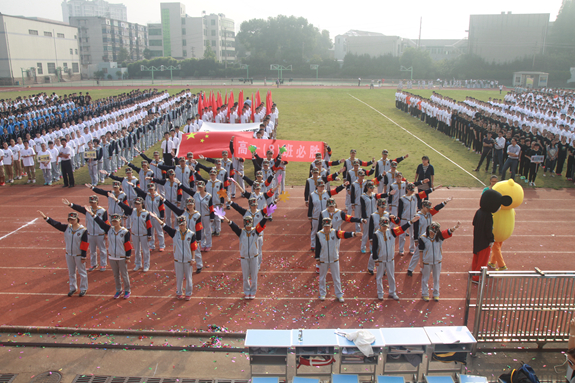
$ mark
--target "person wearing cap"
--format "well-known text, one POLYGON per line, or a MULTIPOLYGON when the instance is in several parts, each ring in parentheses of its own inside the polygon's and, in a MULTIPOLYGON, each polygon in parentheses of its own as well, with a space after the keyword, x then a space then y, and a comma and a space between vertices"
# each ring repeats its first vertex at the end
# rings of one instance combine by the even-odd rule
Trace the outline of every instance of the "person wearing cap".
POLYGON ((374 172, 374 168, 367 172, 363 169, 360 168, 361 161, 355 158, 351 163, 353 168, 348 168, 344 169, 345 176, 347 181, 349 182, 350 186, 347 191, 346 198, 346 208, 349 214, 355 214, 355 210, 351 197, 351 191, 352 187, 357 180, 360 176, 360 173, 363 174, 363 178, 366 175, 370 175, 374 172))
MULTIPOLYGON (((108 198, 108 210, 107 208, 109 214, 123 214, 123 210, 118 206, 118 203, 122 203, 127 204, 127 198, 125 193, 121 189, 121 183, 118 181, 113 181, 113 188, 111 192, 116 196, 116 199, 120 202, 116 203, 113 199, 108 198)), ((89 184, 85 184, 85 186, 93 191, 97 194, 102 195, 108 197, 109 190, 100 189, 89 184)))
POLYGON ((223 182, 227 181, 227 178, 228 177, 234 177, 235 173, 233 161, 229 159, 229 153, 227 150, 223 150, 221 159, 206 158, 200 154, 200 158, 212 163, 216 164, 216 168, 218 171, 218 178, 223 182), (226 171, 225 173, 220 170, 220 168, 226 171), (226 178, 223 179, 224 175, 226 178), (219 167, 217 166, 219 162, 219 167))
POLYGON ((311 252, 316 251, 316 234, 319 230, 319 221, 322 211, 326 209, 327 205, 327 200, 333 196, 344 190, 347 185, 348 187, 348 182, 347 182, 328 192, 325 189, 325 184, 323 180, 319 180, 317 183, 317 189, 310 194, 308 205, 308 219, 311 224, 310 240, 311 244, 311 252))
MULTIPOLYGON (((165 214, 164 198, 156 192, 156 184, 150 182, 147 186, 148 194, 142 189, 138 187, 134 188, 139 197, 143 198, 145 202, 145 206, 146 210, 160 217, 163 222, 165 214)), ((157 234, 159 242, 159 252, 164 252, 165 248, 164 234, 161 225, 156 220, 152 220, 152 224, 153 228, 152 233, 152 237, 149 242, 149 246, 150 250, 156 250, 155 241, 155 235, 157 234)))
MULTIPOLYGON (((407 153, 405 156, 396 158, 392 160, 388 160, 388 152, 385 148, 382 152, 382 157, 376 162, 375 169, 375 176, 385 175, 386 173, 391 171, 392 166, 392 162, 395 162, 395 167, 397 167, 397 164, 410 156, 407 153)), ((378 193, 382 193, 384 191, 384 187, 388 183, 379 183, 378 188, 378 193)))
MULTIPOLYGON (((131 228, 130 230, 135 252, 135 266, 134 271, 138 271, 143 265, 143 271, 145 272, 149 271, 150 265, 150 255, 149 242, 152 236, 152 225, 149 212, 144 209, 144 201, 142 197, 137 197, 134 202, 134 209, 124 204, 119 204, 120 207, 128 217, 131 222, 131 228), (142 260, 142 253, 143 255, 143 263, 142 260)), ((113 193, 109 193, 109 198, 116 199, 113 193)))
MULTIPOLYGON (((133 186, 129 186, 132 184, 136 186, 140 185, 138 178, 134 177, 132 169, 128 167, 125 169, 125 173, 126 177, 121 177, 117 176, 112 173, 105 173, 113 180, 118 181, 122 183, 122 188, 126 194, 128 205, 134 207, 134 202, 137 196, 133 186)), ((131 226, 127 226, 128 230, 131 226)), ((105 172, 104 170, 101 172, 105 172)))
MULTIPOLYGON (((161 169, 160 165, 164 165, 164 162, 160 158, 160 154, 157 150, 153 152, 153 159, 146 156, 144 152, 136 149, 136 150, 144 160, 148 161, 152 171, 154 173, 152 177, 159 179, 164 179, 166 176, 166 171, 161 169)), ((158 193, 164 195, 165 193, 163 185, 157 183, 157 189, 158 193)))
MULTIPOLYGON (((247 175, 243 174, 242 179, 246 183, 253 188, 254 183, 258 183, 260 185, 262 193, 266 193, 269 189, 273 187, 273 183, 275 174, 273 174, 264 179, 264 174, 263 170, 258 170, 256 173, 256 180, 251 180, 247 175)), ((244 189, 245 184, 240 188, 244 189)))
MULTIPOLYGON (((182 157, 178 157, 175 161, 179 164, 176 166, 158 165, 159 168, 165 171, 171 170, 175 170, 175 175, 182 185, 189 188, 191 184, 194 179, 195 166, 190 167, 187 165, 186 158, 182 157)), ((183 199, 186 199, 189 195, 183 193, 183 199)))
POLYGON ((431 271, 433 274, 433 297, 434 301, 439 301, 440 289, 440 278, 442 258, 442 245, 444 240, 450 238, 460 225, 459 220, 453 228, 441 231, 439 223, 433 222, 426 228, 426 233, 419 237, 418 245, 423 262, 422 279, 422 299, 429 302, 429 290, 428 283, 431 271))
POLYGON ((124 299, 129 299, 131 292, 130 283, 127 266, 130 258, 133 247, 130 241, 130 233, 127 228, 122 227, 121 222, 122 216, 119 214, 110 214, 110 224, 102 220, 91 207, 87 206, 86 210, 93 218, 96 224, 107 234, 108 242, 108 257, 110 265, 114 275, 116 291, 114 295, 114 299, 118 299, 123 294, 124 299))
MULTIPOLYGON (((249 209, 245 209, 233 201, 230 206, 239 213, 244 218, 249 217, 253 218, 254 225, 258 225, 264 217, 269 219, 268 214, 268 209, 267 205, 263 210, 258 210, 258 202, 256 198, 250 197, 248 201, 249 209)), ((259 244, 258 267, 262 267, 261 266, 263 255, 262 251, 263 247, 264 232, 263 230, 258 238, 259 244)))
MULTIPOLYGON (((154 177, 150 177, 149 181, 153 181, 155 184, 164 186, 165 194, 164 196, 166 200, 171 202, 179 207, 183 195, 181 182, 176 178, 176 174, 173 168, 167 171, 167 179, 159 179, 154 177)), ((168 212, 165 220, 168 226, 172 226, 172 212, 168 212)))
POLYGON ((199 250, 207 252, 211 250, 212 244, 212 227, 214 227, 214 220, 215 218, 213 202, 213 198, 211 194, 206 192, 206 185, 204 180, 195 181, 196 191, 182 187, 184 191, 185 191, 193 197, 195 201, 195 205, 202 218, 201 222, 202 226, 202 236, 199 250))
MULTIPOLYGON (((90 254, 90 259, 91 267, 86 271, 90 272, 94 270, 98 267, 98 256, 97 252, 99 249, 100 255, 100 271, 105 271, 107 263, 107 252, 105 242, 105 233, 95 222, 93 218, 82 205, 72 203, 66 199, 62 199, 63 204, 82 214, 86 215, 86 224, 88 235, 88 239, 90 254)), ((99 217, 106 223, 108 220, 108 214, 105 208, 98 205, 99 199, 97 195, 93 195, 89 197, 89 203, 91 208, 95 213, 99 217)))
MULTIPOLYGON (((402 172, 395 172, 395 182, 388 186, 390 191, 388 194, 390 195, 388 202, 390 207, 390 211, 392 215, 398 216, 398 207, 400 198, 406 194, 406 190, 408 183, 403 176, 402 172), (396 191, 395 195, 391 193, 392 191, 396 191)), ((428 181, 426 178, 422 181, 417 181, 412 185, 417 186, 428 181)))
POLYGON ((174 264, 176 276, 176 298, 190 301, 193 291, 193 285, 192 276, 193 264, 197 262, 195 256, 198 246, 195 233, 188 227, 186 217, 180 215, 175 219, 179 229, 173 228, 163 222, 154 214, 151 216, 157 221, 162 224, 163 229, 173 240, 174 264), (185 297, 183 294, 183 285, 185 279, 185 297))
MULTIPOLYGON (((262 170, 263 162, 264 159, 260 157, 257 153, 253 153, 252 156, 252 160, 254 167, 254 175, 257 171, 262 170)), ((270 163, 274 163, 282 160, 281 159, 279 152, 278 154, 274 159, 273 154, 275 153, 271 150, 267 150, 265 159, 267 159, 270 163)))
POLYGON ((326 284, 327 271, 330 270, 334 284, 335 293, 336 297, 339 302, 344 302, 343 294, 341 286, 339 259, 339 254, 340 240, 364 235, 360 232, 347 232, 340 230, 336 230, 332 228, 332 220, 329 218, 323 218, 322 223, 322 229, 314 234, 316 238, 315 245, 315 257, 316 263, 319 267, 319 299, 324 301, 327 293, 326 284))
MULTIPOLYGON (((414 237, 416 248, 418 245, 418 241, 421 236, 427 232, 427 228, 432 222, 434 216, 452 200, 451 196, 443 202, 433 207, 431 202, 427 200, 421 201, 421 208, 416 215, 420 219, 414 223, 413 228, 414 237)), ((407 276, 412 276, 419 261, 419 252, 416 251, 412 256, 407 272, 407 276)))
POLYGON ((146 159, 141 161, 141 168, 136 166, 124 158, 122 158, 127 164, 127 166, 137 172, 140 180, 140 186, 142 190, 147 190, 149 181, 145 178, 152 177, 156 174, 149 168, 149 163, 146 159))
MULTIPOLYGON (((268 190, 264 194, 263 189, 266 188, 266 183, 256 181, 253 181, 252 186, 252 193, 248 192, 241 188, 237 182, 236 185, 242 194, 243 197, 247 199, 254 198, 258 201, 258 209, 263 210, 267 206, 275 202, 274 196, 279 186, 277 185, 273 188, 268 190)), ((246 183, 252 182, 252 181, 246 178, 246 183)), ((271 216, 267 219, 271 222, 271 216)))
POLYGON ((243 280, 244 299, 249 300, 255 299, 257 291, 257 283, 259 267, 258 265, 260 257, 260 243, 259 238, 265 227, 267 220, 265 217, 255 226, 253 217, 249 216, 243 218, 244 229, 240 229, 233 221, 229 220, 227 216, 222 217, 229 225, 232 230, 239 238, 240 255, 243 280))
POLYGON ((85 265, 86 253, 89 247, 88 240, 88 232, 86 228, 80 224, 80 220, 77 212, 72 212, 68 213, 67 224, 61 223, 47 216, 42 212, 37 210, 46 222, 58 230, 64 233, 66 255, 66 259, 69 275, 69 289, 68 296, 70 297, 78 290, 77 278, 76 274, 80 275, 80 297, 84 296, 88 290, 88 278, 85 265))
MULTIPOLYGON (((344 177, 345 178, 349 180, 347 177, 347 172, 348 172, 352 169, 354 169, 354 161, 357 160, 357 166, 368 166, 372 165, 375 161, 375 158, 372 158, 372 161, 368 161, 368 162, 360 160, 361 159, 356 158, 356 149, 351 149, 350 152, 350 156, 349 158, 345 160, 344 164, 345 170, 343 175, 344 177)), ((354 179, 349 182, 351 182, 355 181, 355 179, 354 179)))
POLYGON ((389 290, 389 297, 395 300, 400 300, 396 293, 395 271, 395 238, 403 234, 412 226, 413 222, 416 222, 420 219, 417 216, 400 226, 390 229, 390 221, 391 217, 383 215, 379 220, 379 227, 372 235, 372 254, 370 259, 377 268, 376 280, 378 300, 384 300, 383 276, 387 275, 389 290))
MULTIPOLYGON (((376 211, 370 215, 368 222, 368 235, 370 243, 370 248, 373 248, 372 242, 374 233, 379 227, 379 223, 381 218, 388 218, 390 223, 397 225, 399 225, 401 221, 396 216, 392 215, 386 210, 388 206, 386 199, 378 199, 376 211)), ((370 275, 374 275, 375 261, 371 255, 369 258, 367 270, 370 275)), ((385 276, 385 269, 384 271, 383 271, 385 276)))
MULTIPOLYGON (((365 186, 364 180, 366 173, 363 169, 358 169, 356 175, 357 173, 357 179, 352 183, 350 183, 349 192, 350 200, 349 198, 350 207, 347 213, 353 214, 357 218, 361 218, 361 197, 363 193, 365 186)), ((358 224, 356 224, 356 231, 361 231, 361 226, 358 224)), ((348 182, 351 177, 352 171, 348 172, 348 182)), ((372 170, 369 174, 373 173, 373 168, 372 170)))
MULTIPOLYGON (((365 182, 365 192, 360 197, 360 203, 361 217, 363 224, 363 235, 361 245, 361 252, 366 254, 366 247, 369 238, 370 240, 369 224, 367 220, 371 217, 371 215, 377 211, 377 200, 388 198, 388 194, 384 193, 375 194, 375 184, 371 181, 365 182)), ((356 230, 358 226, 356 223, 356 230)), ((384 175, 380 175, 381 178, 384 175)))
POLYGON ((309 174, 308 178, 312 176, 312 170, 317 167, 317 162, 319 159, 321 166, 329 172, 329 168, 332 166, 336 166, 346 161, 345 158, 339 159, 341 160, 330 161, 331 152, 331 148, 325 143, 324 143, 326 150, 325 154, 325 158, 322 159, 322 152, 316 152, 314 161, 311 162, 309 170, 309 174))
MULTIPOLYGON (((234 154, 233 144, 234 140, 234 136, 232 136, 229 147, 232 158, 232 162, 234 173, 233 179, 238 183, 239 183, 242 188, 244 188, 244 182, 242 176, 244 172, 244 166, 245 162, 244 158, 240 157, 236 157, 234 154)), ((232 181, 230 191, 231 189, 231 198, 235 198, 236 194, 236 183, 232 181)))
MULTIPOLYGON (((196 240, 198 244, 201 243, 203 227, 201 214, 195 208, 195 201, 194 197, 188 197, 185 202, 185 209, 180 209, 172 203, 166 200, 164 200, 166 207, 173 211, 178 217, 181 216, 185 217, 188 229, 194 232, 196 236, 196 240)), ((202 255, 201 253, 200 246, 198 246, 195 251, 196 267, 197 267, 196 272, 198 274, 202 271, 203 267, 202 255)))
POLYGON ((343 171, 343 169, 336 173, 330 174, 324 176, 320 175, 321 172, 319 167, 314 167, 311 171, 312 176, 306 180, 306 183, 304 191, 304 199, 307 207, 308 205, 309 197, 312 192, 316 190, 318 181, 321 180, 323 181, 325 185, 327 190, 331 190, 328 187, 329 181, 336 180, 338 175, 343 171))
MULTIPOLYGON (((441 185, 435 188, 431 188, 426 191, 415 192, 416 185, 412 183, 408 183, 406 187, 406 193, 398 201, 398 216, 401 220, 402 224, 411 217, 415 216, 417 211, 420 207, 423 200, 427 199, 428 195, 434 191, 442 187, 441 185)), ((399 239, 399 255, 403 256, 406 238, 406 235, 409 235, 410 239, 409 251, 412 256, 415 252, 415 238, 412 226, 408 232, 401 235, 399 239)))
MULTIPOLYGON (((224 184, 221 180, 217 178, 218 174, 218 170, 215 168, 211 168, 209 171, 209 180, 203 179, 200 174, 196 171, 195 175, 197 179, 203 181, 205 184, 205 191, 212 196, 212 204, 214 208, 218 207, 223 208, 225 202, 225 198, 218 194, 220 191, 225 189, 224 184)), ((219 236, 221 231, 221 220, 218 216, 214 216, 214 221, 212 225, 212 236, 219 236)))

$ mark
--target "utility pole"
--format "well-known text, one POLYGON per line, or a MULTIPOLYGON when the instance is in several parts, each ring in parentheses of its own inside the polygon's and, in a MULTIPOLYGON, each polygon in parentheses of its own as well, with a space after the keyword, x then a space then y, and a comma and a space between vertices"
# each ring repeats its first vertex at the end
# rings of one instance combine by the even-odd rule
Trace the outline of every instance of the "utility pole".
POLYGON ((422 47, 421 46, 421 38, 422 22, 422 17, 420 17, 420 27, 419 31, 418 48, 422 47))

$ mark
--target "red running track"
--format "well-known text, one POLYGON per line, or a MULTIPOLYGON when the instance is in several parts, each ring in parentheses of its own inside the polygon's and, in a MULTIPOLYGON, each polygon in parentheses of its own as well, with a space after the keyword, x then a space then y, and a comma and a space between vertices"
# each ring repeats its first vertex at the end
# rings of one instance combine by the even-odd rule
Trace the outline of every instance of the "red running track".
MULTIPOLYGON (((481 190, 464 188, 441 189, 431 195, 434 205, 451 195, 455 199, 435 217, 445 227, 450 227, 461 219, 462 227, 444 245, 444 258, 441 279, 441 302, 425 302, 421 300, 421 275, 418 269, 412 278, 405 275, 410 256, 396 257, 396 277, 399 303, 387 298, 383 301, 377 300, 375 277, 366 273, 368 255, 360 253, 360 238, 341 241, 342 282, 346 300, 343 304, 334 300, 333 286, 328 275, 328 299, 324 302, 318 301, 318 282, 309 242, 309 226, 303 201, 303 188, 295 187, 288 189, 292 199, 280 204, 265 232, 263 265, 259 275, 258 297, 252 301, 243 301, 241 272, 237 236, 224 224, 221 237, 215 237, 213 251, 204 254, 205 271, 193 277, 195 294, 190 302, 175 300, 175 279, 169 236, 166 252, 152 251, 152 267, 148 273, 130 271, 132 298, 113 300, 114 284, 111 270, 89 272, 89 293, 85 296, 68 298, 67 273, 63 248, 63 235, 39 219, 38 209, 58 220, 64 220, 69 209, 61 203, 61 198, 84 204, 91 192, 81 187, 70 189, 15 186, 0 192, 0 268, 1 324, 24 326, 51 326, 112 329, 204 330, 211 324, 226 327, 233 331, 244 331, 250 328, 333 328, 415 326, 442 324, 463 325, 464 302, 472 245, 471 221, 477 207, 481 190)), ((575 236, 570 227, 575 218, 574 189, 560 190, 529 189, 525 191, 525 202, 517 211, 515 233, 503 246, 507 266, 513 270, 532 270, 535 266, 547 271, 571 267, 573 252, 571 244, 575 236)), ((239 222, 240 215, 231 210, 228 216, 239 222)), ((344 205, 344 195, 335 198, 340 206, 344 205)), ((247 206, 247 199, 235 199, 240 205, 247 206)), ((345 223, 343 229, 353 231, 353 225, 345 223)), ((388 288, 384 277, 384 290, 388 288)))

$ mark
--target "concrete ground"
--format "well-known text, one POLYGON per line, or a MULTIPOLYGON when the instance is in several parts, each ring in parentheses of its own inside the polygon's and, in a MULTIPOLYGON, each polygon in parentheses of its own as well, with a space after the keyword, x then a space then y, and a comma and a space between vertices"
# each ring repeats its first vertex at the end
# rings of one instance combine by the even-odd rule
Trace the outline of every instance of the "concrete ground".
MULTIPOLYGON (((248 355, 242 352, 226 351, 193 351, 193 346, 200 346, 209 340, 210 334, 206 334, 206 338, 118 336, 107 335, 19 334, 0 333, 0 341, 3 345, 0 349, 0 374, 12 373, 17 375, 13 383, 25 383, 31 381, 37 375, 47 371, 59 371, 63 376, 62 383, 71 383, 77 375, 123 376, 128 377, 169 378, 213 380, 250 379, 250 369, 248 355), (131 350, 72 348, 79 344, 103 345, 108 344, 121 344, 128 348, 133 345, 160 346, 164 345, 177 346, 189 346, 190 351, 152 350, 131 350), (66 344, 73 345, 67 347, 33 346, 41 343, 62 345, 66 344), (10 342, 29 344, 30 346, 12 346, 10 342)), ((555 373, 553 367, 564 362, 564 356, 559 352, 535 351, 479 351, 477 356, 470 359, 467 373, 487 376, 490 381, 496 381, 498 376, 512 368, 516 368, 523 362, 532 366, 542 382, 564 382, 565 366, 557 368, 560 374, 555 373)), ((223 338, 221 342, 224 346, 243 348, 243 339, 223 338)), ((271 368, 267 373, 274 374, 271 368)))

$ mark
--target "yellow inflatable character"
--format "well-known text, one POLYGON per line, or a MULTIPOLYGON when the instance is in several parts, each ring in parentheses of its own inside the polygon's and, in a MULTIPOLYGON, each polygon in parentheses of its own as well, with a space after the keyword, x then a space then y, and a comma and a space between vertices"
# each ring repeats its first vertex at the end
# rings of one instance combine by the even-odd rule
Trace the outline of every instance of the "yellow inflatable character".
POLYGON ((498 271, 507 270, 501 251, 502 243, 510 237, 514 231, 515 221, 515 212, 514 208, 518 207, 522 204, 524 196, 524 192, 522 187, 511 179, 497 182, 492 188, 505 196, 510 196, 514 202, 509 206, 501 206, 500 210, 493 214, 493 232, 495 241, 492 248, 491 258, 488 266, 498 271))

